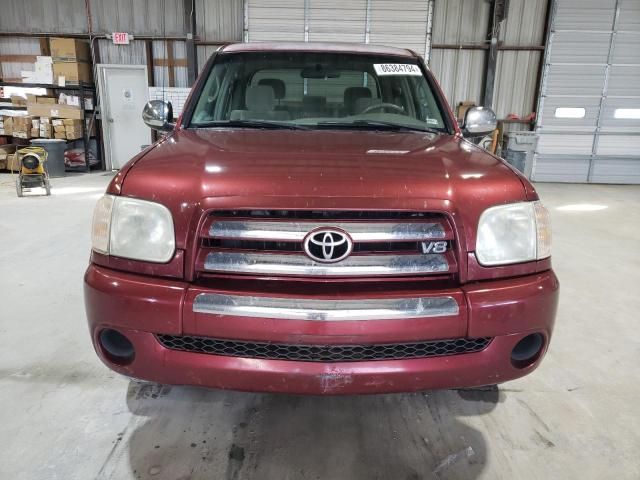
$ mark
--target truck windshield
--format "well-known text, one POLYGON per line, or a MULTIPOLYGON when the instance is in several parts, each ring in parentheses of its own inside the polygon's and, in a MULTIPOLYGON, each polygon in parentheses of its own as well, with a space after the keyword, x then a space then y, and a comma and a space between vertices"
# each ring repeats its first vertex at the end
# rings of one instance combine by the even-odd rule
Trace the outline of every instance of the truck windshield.
POLYGON ((334 53, 247 52, 218 55, 201 92, 191 118, 191 127, 301 128, 306 129, 341 128, 391 130, 401 129, 442 132, 447 131, 440 106, 416 59, 404 57, 334 53))

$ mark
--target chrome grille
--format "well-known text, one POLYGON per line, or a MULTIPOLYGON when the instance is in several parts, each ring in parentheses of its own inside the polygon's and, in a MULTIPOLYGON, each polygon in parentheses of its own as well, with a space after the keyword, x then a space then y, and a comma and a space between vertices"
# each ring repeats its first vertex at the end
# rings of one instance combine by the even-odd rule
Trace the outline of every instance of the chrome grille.
POLYGON ((478 352, 486 348, 492 338, 462 338, 443 340, 387 344, 340 345, 312 344, 288 344, 231 340, 194 336, 158 335, 157 339, 165 347, 172 350, 236 357, 313 362, 344 362, 425 358, 478 352))
POLYGON ((330 322, 386 320, 400 320, 416 318, 427 318, 458 315, 459 307, 454 298, 448 296, 428 297, 358 299, 289 298, 211 293, 200 293, 195 298, 193 304, 193 312, 207 314, 248 317, 330 322))
POLYGON ((202 228, 196 270, 208 273, 336 278, 441 275, 450 275, 457 273, 457 264, 454 253, 454 237, 452 229, 445 215, 416 212, 364 212, 254 210, 213 212, 209 215, 202 228), (347 233, 353 244, 353 250, 346 259, 332 263, 321 263, 304 254, 303 242, 310 232, 320 228, 336 229, 347 233), (446 252, 423 254, 423 242, 445 242, 446 252))
POLYGON ((322 227, 331 227, 340 229, 348 232, 354 242, 413 241, 436 240, 445 239, 445 231, 440 223, 414 223, 346 222, 331 222, 327 223, 315 222, 278 222, 256 221, 221 221, 215 220, 209 230, 209 236, 216 238, 225 238, 259 240, 272 240, 296 242, 301 242, 310 231, 322 227))

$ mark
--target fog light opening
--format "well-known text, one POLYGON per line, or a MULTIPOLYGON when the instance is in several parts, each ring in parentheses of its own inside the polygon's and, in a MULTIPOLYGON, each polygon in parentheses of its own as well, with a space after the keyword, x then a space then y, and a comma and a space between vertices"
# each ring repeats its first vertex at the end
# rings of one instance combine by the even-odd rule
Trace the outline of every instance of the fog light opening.
POLYGON ((121 333, 112 329, 105 329, 100 332, 99 337, 100 346, 107 357, 111 362, 121 365, 125 365, 130 363, 134 360, 135 352, 133 345, 129 339, 121 333))
POLYGON ((514 367, 519 368, 524 368, 534 363, 539 358, 543 348, 544 342, 543 334, 537 333, 528 335, 523 338, 516 344, 511 353, 511 361, 514 367))

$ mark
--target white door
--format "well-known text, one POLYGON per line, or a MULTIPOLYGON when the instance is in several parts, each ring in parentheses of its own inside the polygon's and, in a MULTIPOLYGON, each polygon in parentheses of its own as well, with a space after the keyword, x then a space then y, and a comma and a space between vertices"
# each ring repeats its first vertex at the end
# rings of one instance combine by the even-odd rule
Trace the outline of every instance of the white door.
POLYGON ((111 65, 101 64, 97 66, 104 145, 107 169, 119 169, 145 146, 151 143, 151 135, 150 130, 144 123, 141 116, 143 109, 149 98, 148 81, 146 66, 142 65, 111 65))

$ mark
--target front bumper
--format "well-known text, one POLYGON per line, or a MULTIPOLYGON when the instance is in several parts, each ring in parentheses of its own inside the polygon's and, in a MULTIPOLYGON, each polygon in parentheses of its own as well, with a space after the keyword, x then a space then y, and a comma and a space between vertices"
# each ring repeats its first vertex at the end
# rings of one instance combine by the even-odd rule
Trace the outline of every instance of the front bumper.
MULTIPOLYGON (((91 265, 85 276, 85 301, 91 336, 98 355, 107 366, 125 375, 166 384, 196 385, 237 390, 310 394, 346 394, 404 392, 444 388, 461 388, 499 383, 526 375, 538 366, 546 350, 552 331, 558 299, 558 282, 552 271, 506 280, 483 282, 458 288, 417 292, 394 292, 376 291, 368 296, 348 291, 341 292, 339 298, 351 300, 400 296, 445 297, 454 299, 458 307, 455 313, 424 318, 334 321, 245 317, 198 311, 193 305, 200 294, 266 295, 257 288, 246 292, 238 291, 232 281, 219 288, 207 288, 186 283, 131 274, 91 265), (344 362, 316 362, 236 357, 171 350, 161 345, 155 334, 190 335, 279 343, 330 344, 372 344, 466 337, 470 338, 493 337, 491 343, 480 352, 425 358, 344 362), (135 359, 127 365, 119 365, 111 361, 99 345, 98 335, 105 328, 113 328, 124 334, 135 346, 135 359), (543 350, 534 362, 518 369, 511 363, 510 354, 516 343, 530 333, 541 333, 545 340, 543 350)), ((317 298, 319 293, 311 287, 308 292, 303 291, 281 296, 317 298)))

